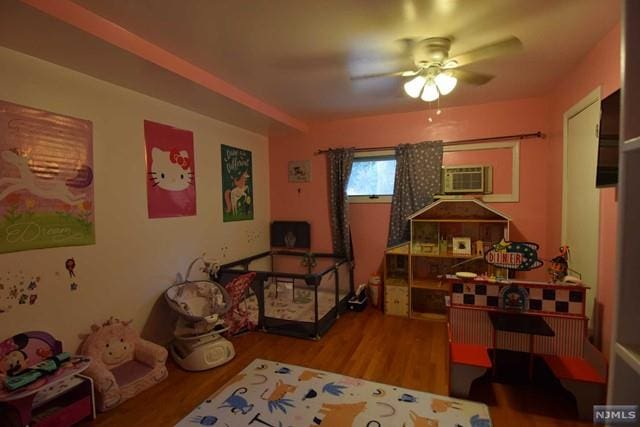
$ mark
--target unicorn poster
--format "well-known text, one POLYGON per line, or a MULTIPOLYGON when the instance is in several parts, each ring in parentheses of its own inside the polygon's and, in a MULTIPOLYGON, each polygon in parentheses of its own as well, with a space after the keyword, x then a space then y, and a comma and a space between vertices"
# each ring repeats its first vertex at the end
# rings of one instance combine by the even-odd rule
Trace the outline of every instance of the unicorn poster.
POLYGON ((145 120, 144 125, 146 148, 147 176, 147 190, 148 212, 149 218, 160 218, 196 215, 196 198, 193 132, 145 120))
POLYGON ((0 101, 0 253, 4 253, 41 248, 83 245, 95 244, 92 133, 92 122, 60 115, 37 109, 0 101))
POLYGON ((253 197, 251 176, 252 174, 252 163, 251 152, 244 150, 224 145, 221 145, 221 155, 223 218, 224 222, 248 220, 253 220, 253 197))

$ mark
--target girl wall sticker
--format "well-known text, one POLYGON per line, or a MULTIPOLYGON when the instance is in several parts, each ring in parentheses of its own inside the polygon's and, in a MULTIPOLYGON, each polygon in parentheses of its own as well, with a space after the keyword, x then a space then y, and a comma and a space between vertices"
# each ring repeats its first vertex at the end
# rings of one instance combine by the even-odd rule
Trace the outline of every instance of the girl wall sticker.
POLYGON ((196 215, 196 198, 194 153, 192 132, 145 120, 144 125, 148 176, 147 187, 148 213, 150 218, 159 218, 196 215))

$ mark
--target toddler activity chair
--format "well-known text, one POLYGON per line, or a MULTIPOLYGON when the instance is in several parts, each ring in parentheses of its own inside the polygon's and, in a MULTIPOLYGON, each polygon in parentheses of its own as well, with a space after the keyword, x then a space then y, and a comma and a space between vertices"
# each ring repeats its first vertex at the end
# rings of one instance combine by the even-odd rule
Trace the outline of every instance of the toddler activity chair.
POLYGON ((231 306, 225 317, 225 322, 229 328, 227 332, 229 336, 236 334, 244 329, 250 330, 254 329, 255 325, 249 318, 250 314, 246 305, 246 294, 257 273, 252 272, 237 277, 224 286, 231 299, 231 306), (244 301, 244 307, 239 306, 244 301))
POLYGON ((93 325, 92 332, 84 340, 80 348, 80 354, 92 357, 92 365, 84 372, 94 380, 98 411, 105 411, 114 407, 144 390, 158 383, 167 377, 167 370, 165 365, 168 353, 165 348, 149 341, 143 340, 133 328, 129 326, 129 322, 123 322, 112 318, 101 326, 93 325))

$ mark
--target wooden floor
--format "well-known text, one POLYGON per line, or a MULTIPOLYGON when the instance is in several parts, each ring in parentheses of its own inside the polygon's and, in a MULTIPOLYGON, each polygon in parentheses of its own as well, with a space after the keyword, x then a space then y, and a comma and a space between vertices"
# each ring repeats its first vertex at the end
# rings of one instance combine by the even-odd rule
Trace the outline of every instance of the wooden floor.
MULTIPOLYGON (((446 331, 445 324, 387 316, 376 310, 369 309, 362 313, 346 313, 320 341, 310 341, 255 332, 238 337, 233 340, 237 353, 236 358, 225 366, 205 372, 193 373, 183 371, 170 362, 168 379, 107 413, 99 414, 96 421, 85 425, 110 426, 172 426, 254 359, 261 358, 311 367, 393 385, 447 395, 446 360, 446 331)), ((530 386, 511 386, 500 384, 485 384, 475 388, 471 399, 483 401, 490 406, 491 415, 495 426, 588 426, 592 424, 574 421, 575 410, 564 395, 530 386)))

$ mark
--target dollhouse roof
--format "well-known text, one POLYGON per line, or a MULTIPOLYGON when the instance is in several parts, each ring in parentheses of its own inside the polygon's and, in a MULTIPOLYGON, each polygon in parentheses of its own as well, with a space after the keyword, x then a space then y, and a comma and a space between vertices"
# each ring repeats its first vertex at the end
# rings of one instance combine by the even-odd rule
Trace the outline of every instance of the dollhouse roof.
POLYGON ((441 199, 430 204, 419 210, 408 217, 409 220, 416 219, 453 220, 487 220, 510 221, 510 217, 490 207, 486 204, 476 199, 441 199))

